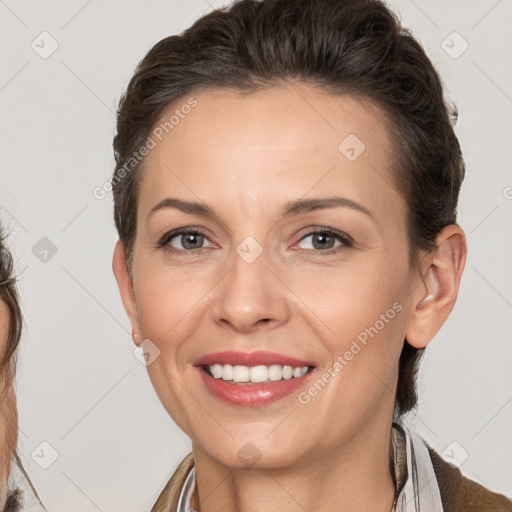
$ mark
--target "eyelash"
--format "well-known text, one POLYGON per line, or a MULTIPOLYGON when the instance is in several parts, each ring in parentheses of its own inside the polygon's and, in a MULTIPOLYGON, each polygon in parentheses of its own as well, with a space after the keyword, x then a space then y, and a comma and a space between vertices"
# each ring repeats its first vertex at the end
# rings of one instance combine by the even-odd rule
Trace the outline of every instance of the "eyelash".
MULTIPOLYGON (((322 228, 318 227, 313 229, 302 236, 302 237, 297 243, 301 242, 308 237, 313 235, 322 234, 332 236, 342 243, 339 246, 324 250, 316 249, 305 249, 308 251, 325 255, 337 252, 345 247, 353 247, 354 243, 353 239, 348 235, 342 232, 329 228, 322 228)), ((208 238, 205 232, 197 228, 182 229, 183 228, 165 234, 160 240, 157 245, 157 248, 161 248, 170 253, 181 254, 188 254, 200 251, 202 249, 206 249, 206 247, 195 249, 177 249, 167 244, 175 237, 189 234, 200 235, 208 238)))

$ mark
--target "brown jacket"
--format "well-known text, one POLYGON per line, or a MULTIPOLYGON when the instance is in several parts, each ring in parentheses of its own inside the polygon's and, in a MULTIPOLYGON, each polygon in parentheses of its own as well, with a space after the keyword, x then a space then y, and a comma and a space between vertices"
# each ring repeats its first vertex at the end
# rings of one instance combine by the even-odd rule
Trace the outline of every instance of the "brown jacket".
MULTIPOLYGON (((440 490, 444 512, 512 512, 512 501, 503 495, 492 492, 479 484, 463 476, 460 470, 446 462, 433 448, 428 447, 440 490)), ((162 492, 150 512, 176 512, 179 496, 186 477, 193 466, 193 455, 191 452, 181 463, 162 492)))

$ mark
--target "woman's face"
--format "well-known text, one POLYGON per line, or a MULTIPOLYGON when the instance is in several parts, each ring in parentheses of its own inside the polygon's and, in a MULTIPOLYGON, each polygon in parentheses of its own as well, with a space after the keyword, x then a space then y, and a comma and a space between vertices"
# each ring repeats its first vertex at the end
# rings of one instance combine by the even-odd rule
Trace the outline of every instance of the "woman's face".
MULTIPOLYGON (((394 187, 391 171, 392 148, 381 109, 348 96, 334 96, 301 84, 246 95, 225 90, 210 90, 192 95, 198 103, 192 108, 182 108, 189 98, 175 102, 161 118, 164 123, 179 109, 179 122, 158 131, 145 162, 138 199, 137 232, 133 255, 133 296, 123 293, 133 325, 149 354, 148 372, 159 398, 176 423, 191 437, 195 449, 233 468, 255 463, 267 467, 288 466, 366 441, 392 419, 400 351, 411 314, 413 291, 420 280, 409 264, 405 201, 394 187), (234 382, 212 377, 203 363, 218 364, 209 370, 230 379, 230 365, 259 368, 248 372, 256 380, 279 379, 260 383, 234 382), (286 367, 313 367, 303 376, 296 369, 294 378, 286 367)), ((234 380, 246 380, 247 370, 237 367, 234 380)))

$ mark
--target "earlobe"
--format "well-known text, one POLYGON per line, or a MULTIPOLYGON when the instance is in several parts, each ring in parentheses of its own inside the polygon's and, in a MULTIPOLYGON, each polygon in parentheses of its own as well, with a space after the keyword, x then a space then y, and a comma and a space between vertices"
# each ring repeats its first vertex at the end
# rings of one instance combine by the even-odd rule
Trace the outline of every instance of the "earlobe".
POLYGON ((413 309, 406 333, 406 339, 409 344, 418 349, 425 348, 441 328, 451 312, 455 304, 466 259, 466 241, 464 233, 458 225, 449 225, 440 232, 436 240, 437 248, 432 256, 425 258, 428 263, 428 267, 420 285, 415 291, 412 305, 413 309))
POLYGON ((124 245, 118 240, 114 249, 112 265, 114 275, 116 279, 120 293, 124 308, 130 320, 132 328, 132 339, 137 346, 140 342, 138 333, 140 332, 137 320, 137 311, 134 291, 132 278, 130 277, 126 264, 124 245))
POLYGON ((140 344, 140 338, 138 332, 136 332, 133 328, 132 331, 132 339, 135 345, 139 346, 140 344))

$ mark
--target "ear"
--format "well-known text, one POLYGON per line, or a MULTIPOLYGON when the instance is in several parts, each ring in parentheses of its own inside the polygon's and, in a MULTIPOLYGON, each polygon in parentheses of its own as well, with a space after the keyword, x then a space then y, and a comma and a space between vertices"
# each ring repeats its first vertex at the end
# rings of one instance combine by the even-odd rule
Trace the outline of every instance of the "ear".
POLYGON ((132 329, 132 337, 135 344, 139 345, 141 341, 140 331, 137 319, 137 311, 134 291, 133 282, 128 270, 126 263, 126 258, 124 246, 119 239, 115 246, 112 267, 120 292, 123 305, 131 323, 132 329))
POLYGON ((408 343, 414 347, 420 349, 425 348, 441 328, 451 312, 455 304, 459 289, 461 277, 465 266, 467 249, 465 236, 463 230, 458 225, 449 225, 442 229, 436 239, 437 248, 433 255, 425 257, 428 265, 426 271, 423 275, 423 281, 413 293, 412 314, 407 327, 405 337, 408 343))

